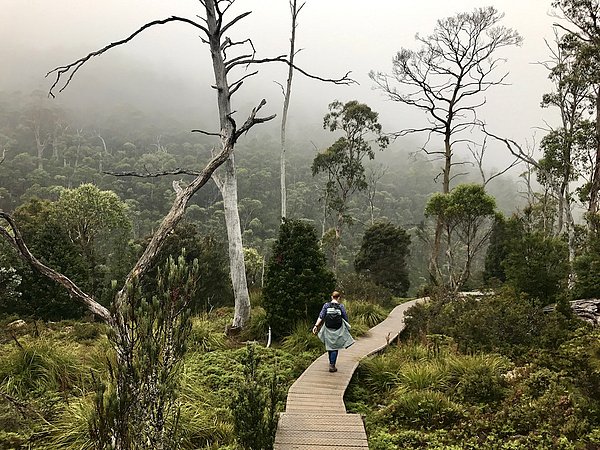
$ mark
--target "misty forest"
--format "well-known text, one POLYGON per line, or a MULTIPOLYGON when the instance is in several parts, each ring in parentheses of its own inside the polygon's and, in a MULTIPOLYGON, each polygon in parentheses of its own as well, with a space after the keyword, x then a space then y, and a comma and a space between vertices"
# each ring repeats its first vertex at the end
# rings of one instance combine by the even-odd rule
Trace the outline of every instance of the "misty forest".
MULTIPOLYGON (((103 28, 101 44, 71 56, 45 55, 44 84, 0 86, 0 449, 285 449, 274 438, 290 385, 325 351, 322 342, 310 330, 333 290, 341 291, 355 338, 361 340, 396 307, 412 299, 423 299, 405 312, 405 330, 382 351, 361 360, 344 395, 347 412, 362 415, 370 449, 600 449, 600 2, 596 0, 545 0, 552 22, 541 39, 545 53, 528 60, 542 75, 527 85, 548 87, 531 103, 516 93, 510 62, 527 40, 499 8, 483 5, 432 18, 431 26, 404 40, 385 30, 397 48, 368 73, 354 72, 352 60, 338 61, 339 73, 312 62, 301 40, 312 32, 307 11, 321 7, 318 1, 283 0, 286 15, 264 19, 286 31, 271 36, 280 50, 268 55, 256 43, 265 30, 243 27, 257 13, 247 0, 199 0, 190 15, 167 15, 140 22, 123 34, 103 28), (181 104, 128 101, 129 65, 121 52, 150 35, 159 36, 173 25, 185 29, 203 68, 189 101, 202 89, 200 114, 181 104), (538 111, 532 131, 506 128, 524 109, 538 111), (496 95, 512 101, 511 113, 497 115, 487 105, 496 95), (87 75, 97 73, 121 88, 98 93, 87 75), (347 95, 361 83, 363 98, 347 95)), ((336 48, 328 48, 328 59, 336 59, 336 48)))

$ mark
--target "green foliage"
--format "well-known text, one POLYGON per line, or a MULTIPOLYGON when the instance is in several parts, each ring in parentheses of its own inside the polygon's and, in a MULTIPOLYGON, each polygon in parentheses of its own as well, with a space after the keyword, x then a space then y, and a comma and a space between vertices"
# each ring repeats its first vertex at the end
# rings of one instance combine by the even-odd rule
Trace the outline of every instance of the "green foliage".
POLYGON ((453 396, 463 402, 469 404, 490 404, 502 400, 505 394, 505 384, 503 376, 511 366, 510 362, 505 358, 499 356, 488 354, 477 354, 460 357, 452 357, 448 358, 447 363, 450 381, 449 382, 452 386, 453 396))
POLYGON ((390 403, 382 412, 383 416, 395 423, 417 428, 441 428, 450 427, 455 424, 463 417, 464 413, 460 405, 450 400, 447 396, 440 392, 428 390, 420 390, 410 391, 398 390, 390 403))
POLYGON ((600 297, 600 237, 592 233, 588 238, 588 242, 583 251, 575 260, 573 264, 573 269, 576 275, 575 280, 575 285, 573 291, 573 297, 577 299, 588 298, 596 298, 600 297))
POLYGON ((531 346, 555 348, 565 339, 565 334, 572 326, 570 319, 557 312, 550 314, 543 313, 541 308, 534 306, 526 296, 517 294, 512 289, 504 289, 493 295, 487 295, 479 298, 473 297, 435 296, 430 302, 414 306, 406 314, 406 335, 417 337, 422 335, 441 334, 450 336, 462 351, 480 351, 497 352, 513 357, 523 357, 531 346))
POLYGON ((222 349, 226 346, 226 336, 224 332, 224 328, 220 331, 216 331, 212 323, 208 317, 195 317, 191 319, 192 323, 187 345, 191 349, 202 352, 207 352, 222 349))
POLYGON ((166 239, 156 258, 150 271, 144 282, 144 290, 151 294, 156 290, 155 280, 158 268, 162 266, 171 258, 177 258, 184 250, 186 263, 191 265, 195 260, 198 267, 198 283, 188 306, 195 314, 207 312, 216 307, 227 305, 233 305, 233 295, 229 273, 229 265, 226 245, 212 236, 200 236, 197 226, 188 222, 181 222, 176 228, 166 239))
POLYGON ((382 128, 378 121, 378 114, 365 104, 354 100, 343 104, 337 100, 329 105, 330 112, 324 117, 323 127, 332 131, 340 130, 345 134, 323 152, 319 153, 314 159, 311 168, 313 177, 323 172, 326 177, 324 199, 327 211, 334 214, 335 239, 333 243, 333 268, 337 269, 338 252, 343 225, 352 221, 348 206, 353 193, 366 190, 368 186, 363 160, 367 157, 371 160, 376 156, 371 144, 375 143, 382 151, 388 144, 390 139, 382 134, 382 128))
POLYGON ((290 353, 299 353, 305 351, 311 352, 317 355, 323 352, 323 345, 319 338, 312 333, 312 326, 307 322, 297 322, 291 334, 283 338, 282 345, 283 349, 290 353))
POLYGON ((267 313, 267 319, 275 337, 281 337, 289 333, 296 322, 313 320, 319 312, 322 304, 327 300, 334 287, 334 277, 327 269, 325 265, 325 259, 320 249, 314 228, 310 225, 304 222, 296 220, 286 220, 281 226, 278 238, 273 247, 272 256, 267 266, 265 285, 263 292, 263 305, 267 313))
POLYGON ((248 345, 247 353, 241 362, 244 367, 244 380, 239 386, 231 402, 230 407, 232 414, 236 438, 243 448, 249 450, 269 450, 273 448, 278 419, 277 412, 277 405, 282 393, 277 383, 277 373, 273 373, 268 381, 260 379, 257 369, 259 361, 255 355, 255 351, 253 345, 248 345))
POLYGON ((157 283, 158 293, 150 301, 143 298, 140 286, 128 285, 126 303, 116 305, 117 326, 111 330, 110 338, 116 351, 116 363, 110 367, 110 383, 98 382, 95 403, 96 412, 90 425, 92 438, 99 448, 110 448, 114 439, 120 446, 140 448, 177 448, 179 429, 177 391, 179 386, 183 360, 192 326, 188 306, 196 287, 198 267, 196 263, 190 270, 183 255, 176 261, 170 258, 164 268, 159 270, 157 283))
POLYGON ((457 291, 469 280, 475 258, 488 240, 492 229, 492 221, 495 216, 496 203, 494 198, 487 194, 483 186, 472 184, 462 184, 457 186, 449 193, 435 193, 429 200, 425 208, 425 216, 436 218, 436 222, 442 225, 446 247, 445 251, 446 259, 445 264, 446 268, 443 272, 439 266, 436 275, 439 284, 457 291))
POLYGON ((244 259, 246 271, 246 278, 247 278, 249 287, 252 287, 259 284, 259 283, 264 265, 264 257, 254 248, 244 248, 244 259))
POLYGON ((386 311, 380 306, 376 304, 368 302, 353 301, 346 303, 348 313, 351 318, 353 323, 358 322, 364 325, 368 328, 371 328, 384 320, 387 316, 386 311))
POLYGON ((379 222, 368 228, 363 237, 361 248, 355 260, 354 265, 357 272, 364 274, 378 284, 388 288, 395 296, 405 296, 409 287, 407 260, 409 254, 410 236, 403 229, 388 222, 379 222))
POLYGON ((569 272, 568 251, 566 243, 561 239, 546 236, 538 232, 529 233, 525 232, 519 236, 512 237, 508 247, 509 251, 503 263, 504 270, 507 278, 507 282, 521 292, 525 293, 543 305, 557 301, 566 287, 569 272))
POLYGON ((42 396, 53 391, 67 394, 78 386, 82 385, 83 380, 90 382, 88 373, 74 345, 62 345, 60 349, 56 347, 56 343, 45 339, 39 339, 32 341, 23 341, 20 347, 15 347, 3 355, 0 360, 0 385, 5 393, 21 398, 38 395, 42 396))
POLYGON ((506 275, 502 263, 507 258, 508 252, 508 242, 512 236, 511 225, 515 225, 515 221, 507 221, 502 214, 498 214, 495 219, 491 232, 488 246, 485 258, 485 265, 483 277, 487 285, 502 283, 506 281, 506 275))
POLYGON ((564 294, 569 273, 568 248, 566 243, 562 239, 550 236, 531 225, 531 212, 527 212, 522 216, 515 216, 507 220, 498 216, 492 234, 493 240, 487 252, 486 261, 485 277, 488 281, 494 278, 500 281, 506 281, 518 291, 526 294, 536 303, 544 305, 557 301, 564 294))
POLYGON ((352 273, 340 274, 339 281, 339 287, 344 293, 346 299, 360 301, 366 301, 384 306, 393 305, 393 298, 390 290, 382 286, 377 284, 370 278, 362 274, 352 273))
MULTIPOLYGON (((67 276, 77 283, 85 283, 88 278, 87 265, 76 244, 71 241, 68 231, 55 217, 55 205, 49 202, 35 199, 26 203, 16 210, 14 216, 21 229, 22 235, 29 248, 41 261, 67 276)), ((56 320, 81 317, 84 311, 83 307, 72 299, 61 286, 34 271, 23 263, 16 265, 17 274, 21 277, 20 296, 5 299, 0 305, 0 312, 4 314, 16 314, 23 317, 29 317, 56 320)))

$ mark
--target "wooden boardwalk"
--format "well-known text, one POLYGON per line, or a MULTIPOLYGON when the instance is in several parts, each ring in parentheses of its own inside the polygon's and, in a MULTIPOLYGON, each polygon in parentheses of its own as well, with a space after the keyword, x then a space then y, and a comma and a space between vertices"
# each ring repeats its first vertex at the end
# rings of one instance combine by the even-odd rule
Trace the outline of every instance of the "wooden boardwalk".
POLYGON ((415 300, 400 305, 393 309, 388 318, 376 326, 354 343, 349 349, 340 351, 337 362, 338 373, 330 373, 327 352, 316 359, 289 389, 287 399, 285 412, 280 415, 274 446, 274 450, 341 450, 368 449, 367 436, 361 416, 356 414, 347 414, 343 399, 344 393, 360 360, 382 349, 398 336, 404 328, 404 312, 420 300, 415 300))

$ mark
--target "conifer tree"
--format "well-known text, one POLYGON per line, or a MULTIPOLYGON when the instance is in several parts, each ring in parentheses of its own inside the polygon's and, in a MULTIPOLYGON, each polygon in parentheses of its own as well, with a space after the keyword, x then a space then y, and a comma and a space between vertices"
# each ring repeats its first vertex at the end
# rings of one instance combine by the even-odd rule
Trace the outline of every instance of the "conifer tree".
POLYGON ((267 313, 267 319, 271 327, 274 336, 280 337, 286 334, 296 322, 310 318, 313 319, 319 312, 322 303, 327 300, 335 285, 334 275, 327 269, 324 255, 320 249, 315 229, 311 224, 298 220, 284 220, 280 228, 278 238, 274 245, 271 258, 267 267, 265 286, 263 292, 265 309, 267 313))

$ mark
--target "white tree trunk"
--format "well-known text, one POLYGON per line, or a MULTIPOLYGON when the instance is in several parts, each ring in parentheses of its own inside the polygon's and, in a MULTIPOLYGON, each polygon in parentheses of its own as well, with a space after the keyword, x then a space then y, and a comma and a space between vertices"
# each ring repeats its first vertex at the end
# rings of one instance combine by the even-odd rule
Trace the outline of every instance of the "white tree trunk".
POLYGON ((234 316, 232 326, 235 328, 241 327, 242 329, 249 320, 251 307, 247 284, 243 249, 243 245, 239 215, 237 193, 237 180, 233 153, 224 164, 224 174, 220 177, 213 177, 222 195, 224 206, 225 219, 227 231, 229 253, 230 273, 235 300, 234 316))

